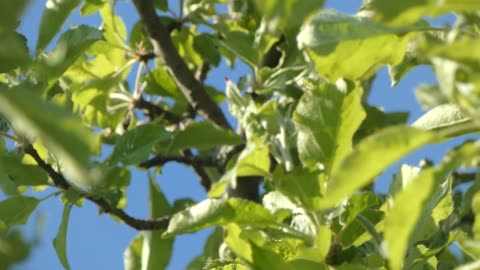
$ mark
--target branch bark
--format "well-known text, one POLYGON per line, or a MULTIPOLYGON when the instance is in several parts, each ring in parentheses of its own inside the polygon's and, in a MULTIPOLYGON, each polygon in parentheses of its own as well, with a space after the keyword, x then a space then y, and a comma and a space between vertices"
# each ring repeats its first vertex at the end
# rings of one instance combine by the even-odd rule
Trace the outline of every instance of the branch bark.
MULTIPOLYGON (((124 211, 111 205, 106 199, 88 194, 81 194, 83 197, 99 206, 103 211, 112 215, 118 218, 131 227, 137 230, 165 230, 168 228, 170 217, 163 217, 153 220, 144 220, 135 218, 129 215, 124 211)), ((65 191, 73 188, 63 175, 54 170, 51 165, 45 162, 31 144, 24 147, 24 152, 29 155, 35 160, 39 167, 45 171, 53 181, 55 187, 59 188, 65 191)))
POLYGON ((178 85, 183 94, 194 109, 204 118, 211 121, 224 128, 231 129, 231 127, 222 111, 210 97, 200 82, 195 77, 184 61, 180 56, 171 39, 169 33, 157 15, 155 11, 154 5, 152 0, 134 0, 133 2, 143 23, 147 33, 150 37, 154 50, 156 56, 163 59, 170 73, 178 85))

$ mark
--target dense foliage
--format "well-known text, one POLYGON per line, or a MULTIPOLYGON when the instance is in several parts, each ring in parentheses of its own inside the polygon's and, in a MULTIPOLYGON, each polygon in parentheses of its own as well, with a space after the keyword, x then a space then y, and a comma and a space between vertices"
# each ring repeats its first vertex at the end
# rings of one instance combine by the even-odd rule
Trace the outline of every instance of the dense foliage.
POLYGON ((140 231, 125 252, 125 269, 165 269, 171 256, 174 236, 216 226, 204 247, 204 253, 192 261, 187 269, 450 269, 465 264, 464 269, 477 269, 480 257, 480 175, 478 171, 480 144, 469 140, 450 150, 439 164, 426 161, 417 167, 402 165, 385 195, 372 190, 376 178, 392 164, 425 145, 439 143, 466 134, 480 132, 480 0, 405 0, 401 1, 367 0, 355 16, 321 8, 324 0, 183 0, 133 0, 130 4, 140 18, 128 34, 124 19, 115 14, 116 0, 48 0, 40 24, 35 48, 27 48, 27 38, 16 30, 28 0, 0 1, 0 187, 4 194, 0 203, 0 270, 26 258, 31 248, 19 229, 42 202, 54 196, 41 197, 35 192, 46 189, 60 198, 65 210, 53 245, 64 268, 70 269, 66 253, 67 229, 71 209, 86 200, 97 204, 101 213, 140 231), (386 113, 366 102, 378 69, 387 65, 393 86, 418 64, 432 67, 439 84, 421 85, 415 90, 419 102, 428 112, 412 125, 406 125, 407 113, 386 113), (209 198, 200 202, 181 200, 169 205, 156 179, 167 162, 186 163, 197 175, 209 198), (124 211, 132 169, 148 170, 150 217, 146 220, 124 211), (216 89, 205 81, 223 61, 231 68, 243 61, 251 70, 236 82, 226 78, 226 89, 216 89), (79 11, 83 17, 99 13, 103 21, 100 28, 81 24, 64 31, 69 14, 79 11), (454 13, 454 26, 433 26, 424 18, 454 13), (228 104, 228 117, 219 104, 228 104))

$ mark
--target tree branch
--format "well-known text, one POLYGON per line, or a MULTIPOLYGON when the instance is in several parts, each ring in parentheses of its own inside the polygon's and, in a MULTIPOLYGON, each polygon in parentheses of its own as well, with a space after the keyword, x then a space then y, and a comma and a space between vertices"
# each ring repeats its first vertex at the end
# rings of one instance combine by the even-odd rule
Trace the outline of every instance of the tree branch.
POLYGON ((136 107, 140 109, 144 109, 146 111, 145 114, 151 119, 153 119, 158 116, 164 118, 168 121, 172 123, 176 124, 180 123, 183 119, 180 117, 164 109, 157 105, 147 101, 141 97, 136 101, 135 106, 136 107))
MULTIPOLYGON (((153 220, 144 220, 135 218, 129 215, 124 211, 111 205, 106 199, 88 194, 81 194, 83 197, 99 206, 103 211, 112 215, 118 218, 131 227, 137 230, 166 230, 169 224, 170 217, 163 217, 153 220)), ((46 172, 52 180, 55 187, 59 188, 66 191, 72 187, 63 175, 54 170, 51 165, 45 162, 31 144, 24 147, 24 152, 32 157, 37 162, 38 166, 46 172)))
POLYGON ((177 162, 188 165, 193 166, 210 166, 214 167, 218 165, 217 161, 211 157, 189 156, 190 155, 184 156, 165 156, 159 155, 138 165, 141 167, 146 168, 150 168, 156 166, 161 166, 169 162, 177 162))
POLYGON ((231 129, 231 128, 223 113, 214 101, 209 96, 200 82, 195 77, 184 61, 180 56, 171 39, 169 33, 162 23, 155 11, 154 5, 152 0, 134 0, 133 2, 143 23, 145 29, 151 40, 154 50, 155 55, 163 59, 170 73, 178 85, 183 94, 194 109, 204 118, 211 121, 224 128, 231 129))

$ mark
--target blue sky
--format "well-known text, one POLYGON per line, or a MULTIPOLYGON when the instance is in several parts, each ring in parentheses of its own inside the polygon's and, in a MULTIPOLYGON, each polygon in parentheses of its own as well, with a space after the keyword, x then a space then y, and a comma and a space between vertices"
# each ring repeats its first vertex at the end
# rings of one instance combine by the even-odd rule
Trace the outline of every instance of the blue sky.
MULTIPOLYGON (((72 269, 123 269, 123 253, 125 249, 138 232, 123 224, 118 223, 106 215, 98 215, 98 207, 88 202, 81 208, 75 207, 71 214, 68 233, 68 256, 72 269)), ((418 67, 408 74, 396 87, 392 88, 385 68, 381 70, 375 82, 369 102, 374 105, 382 106, 387 111, 409 111, 411 123, 423 113, 414 96, 414 89, 421 84, 436 82, 429 67, 418 67)), ((51 243, 57 232, 60 222, 63 205, 56 197, 43 201, 26 226, 26 234, 32 236, 39 227, 42 235, 29 260, 15 268, 24 270, 43 269, 62 269, 51 243)), ((198 201, 205 199, 205 194, 195 175, 183 165, 169 164, 163 168, 164 173, 156 179, 171 203, 178 198, 190 197, 198 201)), ((175 242, 174 253, 168 270, 183 269, 193 257, 201 253, 204 241, 210 230, 178 237, 175 242)), ((128 204, 126 211, 137 217, 146 217, 148 212, 147 191, 147 179, 144 173, 135 171, 132 178, 132 184, 128 191, 128 204)), ((378 190, 385 190, 392 175, 401 163, 416 164, 425 156, 437 162, 452 145, 458 144, 459 140, 454 140, 441 145, 432 145, 410 155, 385 172, 379 179, 378 190)), ((33 1, 26 13, 19 29, 29 40, 29 47, 34 49, 37 36, 37 30, 45 1, 33 1)), ((249 71, 243 66, 238 64, 236 70, 232 71, 222 68, 215 71, 207 82, 220 89, 224 89, 224 76, 235 81, 249 71)), ((326 7, 353 14, 361 4, 361 0, 343 0, 341 1, 327 1, 326 7)), ((128 27, 138 19, 130 1, 119 1, 117 12, 125 21, 128 27)), ((88 24, 94 26, 99 26, 101 21, 98 15, 81 19, 77 10, 66 25, 88 24)), ((452 20, 448 17, 435 21, 442 24, 452 20)), ((177 1, 171 1, 173 5, 177 5, 177 1)))

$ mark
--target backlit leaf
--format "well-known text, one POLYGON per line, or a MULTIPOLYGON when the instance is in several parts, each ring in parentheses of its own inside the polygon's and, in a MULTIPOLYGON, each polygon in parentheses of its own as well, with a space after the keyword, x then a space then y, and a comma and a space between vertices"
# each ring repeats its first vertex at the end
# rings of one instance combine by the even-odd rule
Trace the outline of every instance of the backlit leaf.
POLYGON ((327 192, 325 197, 322 201, 322 208, 328 208, 337 205, 342 199, 356 191, 358 189, 372 182, 374 178, 390 165, 411 152, 426 144, 436 142, 438 139, 433 133, 405 126, 397 126, 384 129, 365 139, 359 143, 353 151, 332 174, 332 176, 327 186, 327 192))
POLYGON ((58 257, 63 267, 68 270, 70 268, 67 256, 67 234, 69 218, 71 210, 73 204, 68 204, 64 206, 64 211, 63 211, 61 224, 58 232, 56 236, 53 241, 53 245, 57 254, 58 257))

